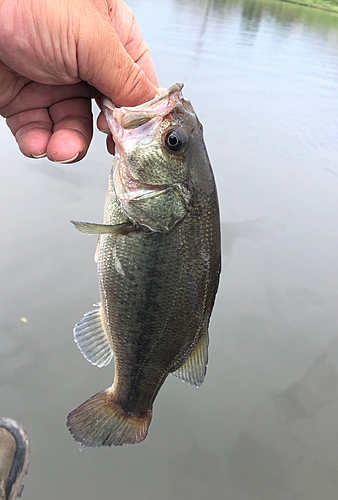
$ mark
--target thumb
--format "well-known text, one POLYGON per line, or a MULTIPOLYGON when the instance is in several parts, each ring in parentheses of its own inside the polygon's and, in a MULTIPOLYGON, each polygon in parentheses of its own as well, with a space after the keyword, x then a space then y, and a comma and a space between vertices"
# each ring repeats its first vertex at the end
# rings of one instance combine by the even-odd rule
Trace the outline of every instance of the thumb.
POLYGON ((82 28, 77 47, 79 76, 82 80, 86 81, 114 102, 115 105, 122 106, 134 106, 142 103, 154 98, 158 89, 149 80, 139 65, 135 63, 131 56, 127 52, 112 25, 110 19, 102 19, 98 26, 93 28, 93 23, 82 28))

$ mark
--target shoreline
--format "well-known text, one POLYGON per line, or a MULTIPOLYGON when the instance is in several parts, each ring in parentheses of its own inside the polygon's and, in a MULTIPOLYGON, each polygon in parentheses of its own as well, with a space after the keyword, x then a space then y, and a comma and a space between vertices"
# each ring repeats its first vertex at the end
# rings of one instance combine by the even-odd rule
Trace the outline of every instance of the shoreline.
POLYGON ((280 0, 281 2, 290 3, 297 5, 313 8, 322 10, 333 13, 338 14, 338 2, 337 5, 330 5, 330 2, 326 3, 325 1, 323 2, 322 0, 318 0, 318 4, 315 0, 312 3, 311 0, 308 2, 305 0, 280 0))

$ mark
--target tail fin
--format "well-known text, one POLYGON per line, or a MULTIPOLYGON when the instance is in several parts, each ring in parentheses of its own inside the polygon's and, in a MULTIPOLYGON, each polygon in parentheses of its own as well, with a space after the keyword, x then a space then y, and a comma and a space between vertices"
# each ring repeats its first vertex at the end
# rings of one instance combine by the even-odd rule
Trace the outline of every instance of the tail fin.
POLYGON ((74 439, 86 447, 113 446, 120 446, 127 443, 132 444, 138 443, 142 441, 146 438, 152 415, 151 411, 145 417, 138 417, 128 414, 116 403, 113 400, 111 392, 108 389, 95 395, 69 414, 67 420, 67 426, 74 439))

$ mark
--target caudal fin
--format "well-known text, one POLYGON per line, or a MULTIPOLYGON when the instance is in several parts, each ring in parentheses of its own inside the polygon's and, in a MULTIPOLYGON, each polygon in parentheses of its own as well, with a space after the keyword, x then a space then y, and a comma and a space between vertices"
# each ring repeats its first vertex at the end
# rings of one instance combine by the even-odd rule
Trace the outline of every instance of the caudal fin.
POLYGON ((86 447, 113 446, 120 446, 124 444, 133 444, 141 442, 146 438, 152 415, 150 411, 145 417, 135 417, 127 413, 116 403, 113 400, 111 392, 108 389, 95 395, 69 414, 67 420, 67 426, 74 439, 86 447))

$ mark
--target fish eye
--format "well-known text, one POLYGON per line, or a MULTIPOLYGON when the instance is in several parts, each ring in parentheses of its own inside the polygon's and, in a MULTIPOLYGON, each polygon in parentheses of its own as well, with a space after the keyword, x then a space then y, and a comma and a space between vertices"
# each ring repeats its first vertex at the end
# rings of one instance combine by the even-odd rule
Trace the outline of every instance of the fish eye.
POLYGON ((164 140, 164 144, 168 152, 178 152, 182 150, 186 145, 188 141, 188 140, 185 134, 182 130, 170 130, 170 131, 166 133, 164 140))

